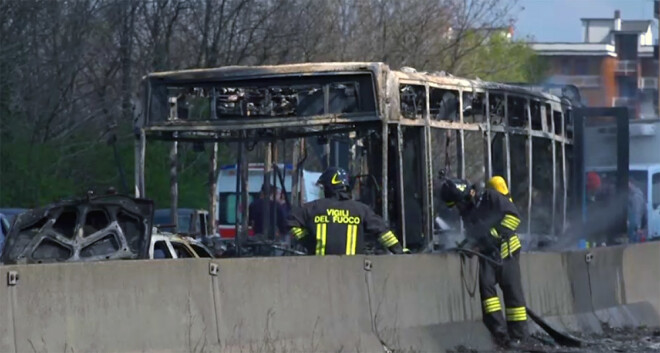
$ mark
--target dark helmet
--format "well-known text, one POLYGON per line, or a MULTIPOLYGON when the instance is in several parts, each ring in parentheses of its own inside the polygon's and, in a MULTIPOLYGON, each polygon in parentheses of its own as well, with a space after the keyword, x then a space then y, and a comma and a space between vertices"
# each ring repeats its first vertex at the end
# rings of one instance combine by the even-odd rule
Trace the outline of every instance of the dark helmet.
POLYGON ((349 176, 347 172, 343 169, 338 167, 330 167, 322 173, 317 182, 318 185, 322 186, 326 194, 330 194, 349 190, 349 176))
POLYGON ((441 199, 445 202, 448 207, 452 207, 458 203, 469 201, 471 188, 468 182, 464 180, 458 179, 446 179, 441 187, 440 193, 441 199))

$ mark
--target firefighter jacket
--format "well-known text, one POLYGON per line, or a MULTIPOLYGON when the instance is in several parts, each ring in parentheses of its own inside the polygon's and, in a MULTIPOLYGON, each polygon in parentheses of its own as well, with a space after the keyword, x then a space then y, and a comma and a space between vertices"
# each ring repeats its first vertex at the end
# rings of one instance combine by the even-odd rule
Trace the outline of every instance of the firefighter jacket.
POLYGON ((481 192, 473 206, 462 213, 461 215, 465 224, 467 238, 478 246, 483 252, 488 254, 499 253, 502 259, 507 258, 522 247, 516 231, 521 222, 519 214, 516 207, 510 199, 495 190, 490 189, 486 189, 481 192))
POLYGON ((366 237, 377 238, 382 245, 396 253, 402 253, 402 248, 393 232, 389 230, 383 219, 377 215, 366 205, 357 201, 335 197, 316 200, 308 203, 290 213, 287 223, 296 239, 306 248, 309 254, 324 255, 347 255, 364 254, 366 237))

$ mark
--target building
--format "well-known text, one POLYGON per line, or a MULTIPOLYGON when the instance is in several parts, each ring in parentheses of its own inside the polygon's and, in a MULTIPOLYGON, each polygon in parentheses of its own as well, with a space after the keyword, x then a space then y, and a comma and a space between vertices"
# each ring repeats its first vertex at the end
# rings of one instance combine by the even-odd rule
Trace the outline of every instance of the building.
MULTIPOLYGON (((507 41, 511 41, 514 35, 514 29, 513 24, 505 27, 484 27, 472 29, 466 29, 465 31, 475 34, 486 39, 486 41, 491 38, 498 36, 507 40, 507 41)), ((448 27, 443 35, 446 40, 455 40, 457 36, 464 35, 454 30, 453 27, 448 27)))
POLYGON ((622 20, 618 9, 612 18, 583 18, 583 41, 572 43, 532 43, 532 48, 541 56, 547 59, 549 70, 549 76, 546 83, 563 84, 572 84, 578 87, 584 102, 588 106, 624 106, 630 108, 633 118, 658 118, 658 60, 653 41, 652 20, 622 20))

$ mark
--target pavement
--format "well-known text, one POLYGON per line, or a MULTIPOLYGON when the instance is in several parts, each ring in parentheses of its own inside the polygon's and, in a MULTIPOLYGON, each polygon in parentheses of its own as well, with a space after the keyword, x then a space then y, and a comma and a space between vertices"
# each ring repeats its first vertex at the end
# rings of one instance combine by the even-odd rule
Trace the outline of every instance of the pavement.
POLYGON ((473 349, 463 346, 456 347, 452 350, 448 350, 447 353, 556 353, 645 353, 656 352, 660 353, 660 329, 644 327, 636 328, 611 328, 604 325, 602 334, 581 335, 580 333, 571 333, 576 337, 578 337, 587 343, 582 347, 578 348, 560 347, 549 343, 553 341, 550 337, 545 335, 535 336, 536 343, 525 348, 517 349, 486 351, 473 349))

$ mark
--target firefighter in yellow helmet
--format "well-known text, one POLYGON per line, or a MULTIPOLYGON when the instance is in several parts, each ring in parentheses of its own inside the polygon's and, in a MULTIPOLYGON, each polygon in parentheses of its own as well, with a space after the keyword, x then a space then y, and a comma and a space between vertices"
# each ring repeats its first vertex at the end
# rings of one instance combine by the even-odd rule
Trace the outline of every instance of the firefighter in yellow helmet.
POLYGON ((479 192, 465 180, 445 179, 441 189, 441 197, 448 207, 456 206, 459 210, 466 229, 466 238, 471 247, 477 248, 482 254, 491 258, 497 262, 501 261, 501 266, 497 265, 480 257, 479 279, 483 316, 483 321, 499 345, 507 347, 523 344, 527 337, 527 319, 526 306, 522 288, 519 261, 521 244, 516 232, 520 222, 518 210, 511 200, 506 182, 503 178, 498 176, 488 180, 487 187, 479 192), (503 293, 505 306, 502 306, 496 290, 498 283, 503 293), (506 324, 502 314, 505 310, 506 324))

